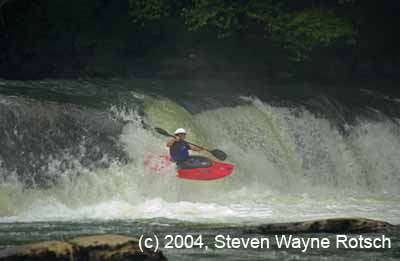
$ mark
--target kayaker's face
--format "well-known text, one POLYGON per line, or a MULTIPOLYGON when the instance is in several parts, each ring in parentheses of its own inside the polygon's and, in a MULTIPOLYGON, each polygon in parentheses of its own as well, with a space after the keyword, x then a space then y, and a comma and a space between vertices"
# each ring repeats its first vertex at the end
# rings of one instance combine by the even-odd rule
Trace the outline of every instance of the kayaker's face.
POLYGON ((178 140, 184 140, 186 136, 186 134, 180 133, 182 134, 177 134, 176 136, 178 140))

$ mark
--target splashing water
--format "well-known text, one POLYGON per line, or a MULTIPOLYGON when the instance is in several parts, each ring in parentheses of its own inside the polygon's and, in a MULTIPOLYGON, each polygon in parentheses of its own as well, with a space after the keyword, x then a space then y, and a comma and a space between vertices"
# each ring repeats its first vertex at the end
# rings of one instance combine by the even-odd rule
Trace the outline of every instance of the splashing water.
POLYGON ((291 107, 273 106, 254 97, 241 97, 242 104, 235 106, 224 106, 193 113, 180 104, 167 98, 133 94, 143 101, 143 112, 139 113, 136 109, 119 109, 114 106, 107 112, 119 122, 123 122, 123 129, 112 137, 129 160, 125 162, 104 152, 102 159, 107 165, 86 165, 80 159, 87 153, 85 139, 81 139, 79 153, 65 153, 46 160, 46 168, 37 175, 58 176, 57 181, 47 186, 26 186, 17 172, 13 172, 2 165, 0 187, 0 222, 33 221, 49 221, 130 219, 165 218, 198 222, 258 222, 290 220, 334 216, 363 216, 382 219, 396 223, 400 223, 400 153, 396 148, 400 148, 400 128, 396 121, 387 119, 373 120, 359 118, 344 132, 328 119, 317 116, 303 107, 291 107), (173 165, 155 173, 143 164, 149 156, 166 154, 165 140, 148 126, 161 126, 169 130, 183 126, 189 130, 188 139, 196 143, 223 149, 229 156, 228 160, 236 166, 234 174, 222 180, 203 182, 176 179, 173 165), (61 159, 70 162, 74 168, 60 169, 61 159))

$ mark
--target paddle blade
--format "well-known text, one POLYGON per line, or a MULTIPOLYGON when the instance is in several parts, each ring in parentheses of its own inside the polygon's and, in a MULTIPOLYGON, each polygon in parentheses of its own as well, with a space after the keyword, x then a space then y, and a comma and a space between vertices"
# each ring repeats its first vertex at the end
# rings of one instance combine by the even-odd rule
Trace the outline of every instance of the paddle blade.
POLYGON ((166 136, 171 136, 169 137, 173 136, 170 134, 165 130, 161 128, 157 127, 153 128, 160 134, 166 136))
POLYGON ((224 161, 227 157, 226 153, 220 150, 216 149, 215 150, 211 150, 210 153, 215 157, 220 160, 224 161))

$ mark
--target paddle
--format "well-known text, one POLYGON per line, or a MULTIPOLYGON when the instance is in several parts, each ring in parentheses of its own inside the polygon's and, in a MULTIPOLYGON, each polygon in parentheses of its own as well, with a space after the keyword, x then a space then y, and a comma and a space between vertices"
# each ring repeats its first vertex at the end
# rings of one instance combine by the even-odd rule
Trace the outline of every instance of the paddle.
MULTIPOLYGON (((200 148, 207 151, 217 158, 218 159, 224 161, 227 157, 226 153, 222 151, 217 149, 211 150, 208 149, 204 147, 188 142, 190 144, 200 148)), ((155 127, 155 129, 158 133, 162 135, 171 137, 175 138, 176 137, 170 134, 165 130, 161 128, 155 127)))

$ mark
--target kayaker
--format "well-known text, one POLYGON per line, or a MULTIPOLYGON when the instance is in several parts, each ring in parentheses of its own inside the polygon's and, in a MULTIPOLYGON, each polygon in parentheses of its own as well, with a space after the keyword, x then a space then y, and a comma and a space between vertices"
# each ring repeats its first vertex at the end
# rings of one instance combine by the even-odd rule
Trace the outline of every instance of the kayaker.
POLYGON ((174 133, 175 137, 167 142, 167 147, 169 147, 171 159, 175 162, 177 163, 178 167, 183 167, 186 165, 191 166, 196 165, 196 162, 192 162, 193 160, 191 159, 196 159, 197 162, 198 158, 199 157, 191 157, 189 153, 189 150, 197 151, 201 151, 204 149, 199 147, 198 147, 189 143, 185 141, 186 135, 187 134, 186 130, 182 128, 178 128, 174 133))

